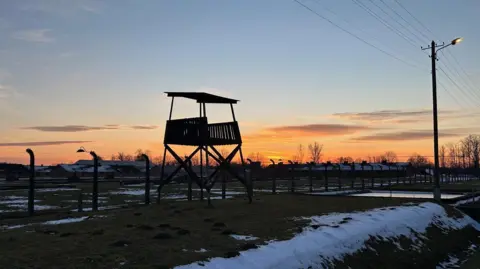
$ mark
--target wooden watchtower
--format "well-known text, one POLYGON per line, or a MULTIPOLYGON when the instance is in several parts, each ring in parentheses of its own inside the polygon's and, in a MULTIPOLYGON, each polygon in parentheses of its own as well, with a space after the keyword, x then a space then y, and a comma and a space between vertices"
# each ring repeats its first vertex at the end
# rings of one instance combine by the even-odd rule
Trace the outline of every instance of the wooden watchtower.
POLYGON ((243 172, 245 169, 245 164, 242 151, 242 141, 239 126, 236 120, 233 105, 239 101, 203 92, 166 92, 167 96, 172 98, 171 103, 169 118, 166 123, 164 142, 164 150, 160 184, 158 190, 160 195, 161 188, 172 181, 176 174, 183 168, 193 182, 196 182, 201 189, 205 188, 209 193, 215 182, 215 175, 222 169, 229 173, 247 187, 247 190, 250 203, 252 199, 252 190, 248 187, 245 175, 241 176, 229 165, 238 152, 242 163, 243 172), (199 105, 200 115, 198 117, 179 119, 172 119, 174 101, 175 97, 195 100, 199 105), (206 104, 230 104, 233 120, 234 121, 209 124, 206 114, 206 104), (165 160, 167 151, 172 155, 178 164, 178 167, 169 175, 165 179, 164 175, 165 167, 165 160), (195 148, 190 155, 181 158, 169 145, 195 146, 195 148), (208 168, 208 159, 211 158, 218 164, 210 175, 204 175, 203 168, 203 156, 205 156, 205 163, 208 168), (195 173, 191 166, 191 159, 197 154, 199 154, 200 164, 200 177, 195 173), (227 156, 223 156, 215 146, 235 145, 232 151, 227 156))

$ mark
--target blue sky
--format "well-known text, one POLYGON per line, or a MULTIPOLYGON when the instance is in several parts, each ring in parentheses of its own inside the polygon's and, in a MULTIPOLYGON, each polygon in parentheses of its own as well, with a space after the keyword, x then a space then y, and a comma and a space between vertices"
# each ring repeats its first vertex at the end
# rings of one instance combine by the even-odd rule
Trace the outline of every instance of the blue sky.
MULTIPOLYGON (((0 91, 0 117, 0 142, 7 143, 56 140, 74 140, 97 141, 103 147, 113 135, 117 141, 139 141, 141 147, 150 147, 145 143, 161 143, 164 122, 167 116, 169 100, 164 96, 163 91, 195 91, 204 90, 240 99, 237 114, 245 132, 254 132, 267 126, 330 123, 338 123, 340 119, 330 116, 335 113, 430 109, 431 103, 430 59, 419 47, 428 45, 428 39, 417 40, 414 36, 414 45, 405 41, 351 1, 343 0, 305 0, 301 2, 352 32, 394 55, 420 67, 414 68, 383 54, 338 29, 292 0, 236 0, 168 1, 146 0, 142 1, 44 0, 0 2, 0 91), (110 132, 45 132, 20 129, 26 127, 75 125, 102 126, 107 124, 132 125, 158 125, 160 129, 110 132)), ((450 76, 461 85, 468 79, 457 76, 455 58, 479 89, 480 57, 476 49, 480 43, 480 35, 477 28, 480 2, 473 0, 456 1, 406 0, 400 2, 435 34, 435 40, 447 42, 460 35, 466 39, 458 46, 447 48, 446 56, 440 55, 440 64, 452 63, 450 76)), ((477 108, 480 101, 464 94, 439 72, 439 80, 458 101, 454 101, 443 89, 439 88, 439 106, 446 110, 477 108)), ((173 115, 181 117, 198 113, 198 107, 192 103, 182 102, 173 115)), ((392 0, 383 0, 426 35, 431 35, 392 0)), ((403 30, 369 1, 360 0, 397 28, 403 30)), ((214 120, 222 120, 221 113, 229 108, 208 108, 214 120)), ((14 156, 18 148, 0 147, 5 156, 14 156)), ((372 1, 390 12, 380 0, 372 1)), ((427 121, 424 128, 431 128, 427 121)), ((408 129, 420 126, 404 126, 408 129)))

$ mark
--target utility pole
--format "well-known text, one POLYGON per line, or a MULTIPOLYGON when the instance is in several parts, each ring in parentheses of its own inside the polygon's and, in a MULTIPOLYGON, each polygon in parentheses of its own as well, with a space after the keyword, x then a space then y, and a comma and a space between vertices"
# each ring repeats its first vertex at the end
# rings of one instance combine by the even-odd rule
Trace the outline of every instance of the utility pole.
POLYGON ((429 47, 425 48, 421 48, 422 50, 431 49, 431 56, 430 54, 432 69, 431 73, 432 75, 432 86, 433 108, 433 124, 434 146, 434 187, 433 191, 434 199, 439 202, 441 201, 440 181, 439 166, 438 129, 438 123, 437 100, 436 73, 436 69, 437 53, 438 51, 447 47, 451 45, 455 45, 461 41, 462 41, 462 38, 456 38, 448 44, 443 43, 440 45, 436 44, 433 39, 429 47))

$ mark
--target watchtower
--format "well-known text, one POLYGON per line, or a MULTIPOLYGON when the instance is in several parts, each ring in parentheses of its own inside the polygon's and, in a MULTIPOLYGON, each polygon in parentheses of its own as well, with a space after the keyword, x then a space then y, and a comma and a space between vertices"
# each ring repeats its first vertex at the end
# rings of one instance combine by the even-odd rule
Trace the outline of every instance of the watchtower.
MULTIPOLYGON (((239 126, 235 116, 233 105, 239 101, 203 92, 166 92, 167 96, 172 98, 169 117, 166 123, 164 142, 164 150, 159 193, 164 185, 170 183, 178 172, 183 168, 186 172, 192 181, 196 182, 203 190, 203 186, 209 192, 215 183, 215 176, 221 168, 226 171, 248 188, 246 178, 239 175, 230 165, 234 157, 239 153, 243 169, 245 172, 245 164, 242 151, 242 141, 239 126), (199 117, 179 119, 172 119, 174 101, 176 97, 195 100, 199 105, 199 109, 200 113, 199 117), (206 104, 230 104, 233 121, 227 122, 209 124, 206 114, 206 104), (165 164, 165 160, 167 151, 171 154, 179 165, 171 174, 164 178, 165 164), (182 159, 169 145, 195 146, 191 154, 182 159), (205 166, 208 167, 208 161, 210 157, 218 164, 213 172, 209 175, 204 175, 203 168, 204 166, 203 159, 205 155, 205 166), (191 159, 197 154, 199 154, 200 164, 200 177, 195 173, 191 166, 191 159), (235 145, 232 151, 227 156, 223 156, 215 146, 235 145)), ((249 201, 251 202, 252 193, 248 190, 249 201)))

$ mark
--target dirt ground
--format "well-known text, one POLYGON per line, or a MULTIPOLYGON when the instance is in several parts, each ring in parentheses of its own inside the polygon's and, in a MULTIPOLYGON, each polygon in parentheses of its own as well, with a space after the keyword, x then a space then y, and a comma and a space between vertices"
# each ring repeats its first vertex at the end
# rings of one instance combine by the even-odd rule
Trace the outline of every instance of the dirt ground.
POLYGON ((51 216, 40 216, 29 218, 5 220, 0 223, 4 226, 27 224, 32 225, 0 232, 0 268, 121 268, 166 268, 218 256, 229 257, 237 255, 239 251, 252 248, 269 240, 289 239, 306 224, 293 219, 294 217, 318 215, 334 212, 348 212, 395 205, 414 201, 405 199, 354 197, 327 197, 303 195, 281 194, 279 195, 260 195, 255 198, 253 204, 248 204, 246 200, 241 198, 213 201, 213 208, 206 207, 206 202, 195 201, 191 202, 165 201, 160 204, 92 213, 83 213, 67 212, 65 216, 57 215, 58 218, 86 216, 91 217, 81 222, 58 225, 37 225, 41 222, 51 218, 51 216), (251 235, 259 239, 252 241, 242 241, 232 238, 229 234, 251 235))

